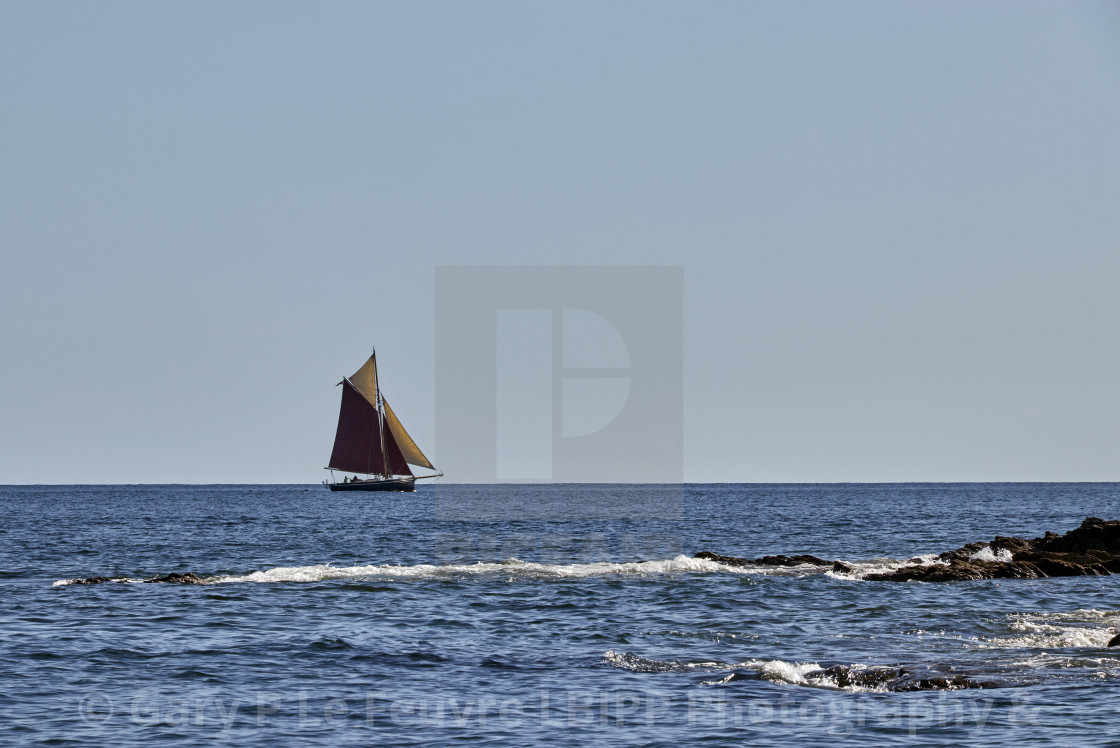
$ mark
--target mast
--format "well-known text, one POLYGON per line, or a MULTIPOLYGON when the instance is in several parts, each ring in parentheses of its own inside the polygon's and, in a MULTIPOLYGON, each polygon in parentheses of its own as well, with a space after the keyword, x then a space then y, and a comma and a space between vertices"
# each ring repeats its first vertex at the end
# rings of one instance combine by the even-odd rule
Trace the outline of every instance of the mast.
POLYGON ((387 453, 384 430, 385 422, 384 415, 383 400, 380 391, 380 386, 379 377, 377 373, 376 350, 373 346, 371 356, 373 360, 375 380, 375 395, 377 407, 379 435, 379 439, 381 444, 383 467, 384 470, 383 477, 387 479, 390 474, 390 468, 387 453))

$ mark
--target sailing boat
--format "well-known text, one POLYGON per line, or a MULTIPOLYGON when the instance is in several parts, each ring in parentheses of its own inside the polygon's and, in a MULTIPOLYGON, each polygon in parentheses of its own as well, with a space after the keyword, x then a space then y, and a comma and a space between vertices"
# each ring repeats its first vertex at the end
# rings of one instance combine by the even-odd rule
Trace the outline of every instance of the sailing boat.
POLYGON ((323 481, 331 491, 414 491, 416 478, 441 478, 442 472, 431 475, 415 476, 408 465, 436 470, 407 432, 383 396, 378 385, 376 350, 355 374, 339 383, 343 388, 338 424, 332 453, 327 469, 332 471, 330 481, 323 481), (341 481, 334 481, 334 470, 355 474, 354 478, 346 477, 341 481))

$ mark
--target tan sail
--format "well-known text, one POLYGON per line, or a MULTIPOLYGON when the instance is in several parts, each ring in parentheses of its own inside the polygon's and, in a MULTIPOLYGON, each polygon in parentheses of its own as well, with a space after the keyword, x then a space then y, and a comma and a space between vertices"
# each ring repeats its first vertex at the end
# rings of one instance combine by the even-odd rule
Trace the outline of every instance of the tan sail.
POLYGON ((376 408, 377 388, 377 380, 375 359, 372 355, 360 369, 349 378, 350 382, 367 401, 376 408))
POLYGON ((404 428, 387 402, 382 398, 385 421, 406 462, 410 464, 435 470, 434 466, 422 452, 404 428))

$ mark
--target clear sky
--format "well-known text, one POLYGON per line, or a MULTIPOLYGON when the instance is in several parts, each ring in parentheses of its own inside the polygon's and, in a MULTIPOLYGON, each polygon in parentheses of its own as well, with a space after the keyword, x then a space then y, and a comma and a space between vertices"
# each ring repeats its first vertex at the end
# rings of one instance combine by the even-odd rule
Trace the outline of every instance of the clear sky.
POLYGON ((434 457, 434 274, 444 265, 680 265, 685 270, 685 478, 722 481, 1120 480, 1120 4, 1104 2, 172 2, 4 2, 0 14, 0 482, 310 482, 320 480, 333 435, 340 377, 356 370, 375 343, 400 414, 434 457))

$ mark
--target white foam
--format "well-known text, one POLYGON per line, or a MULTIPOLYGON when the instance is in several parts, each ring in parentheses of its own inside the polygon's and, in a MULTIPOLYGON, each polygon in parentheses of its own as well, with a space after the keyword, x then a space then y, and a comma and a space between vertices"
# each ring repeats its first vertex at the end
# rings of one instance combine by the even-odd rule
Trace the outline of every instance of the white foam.
POLYGON ((948 562, 941 560, 936 554, 926 554, 903 560, 882 558, 865 561, 843 561, 852 571, 825 571, 826 575, 837 579, 850 580, 863 580, 868 574, 888 573, 915 566, 947 565, 948 562))
MULTIPOLYGON (((328 563, 303 566, 279 567, 237 575, 223 575, 203 577, 203 584, 239 583, 311 582, 335 579, 411 579, 468 577, 489 575, 531 579, 596 577, 618 575, 650 576, 687 573, 730 573, 745 576, 803 576, 822 573, 826 567, 808 564, 791 567, 751 566, 729 566, 711 560, 679 555, 670 559, 636 562, 601 562, 577 564, 544 564, 511 559, 500 562, 481 562, 470 564, 365 565, 336 567, 328 563)), ((898 568, 906 564, 877 562, 857 563, 851 565, 861 570, 855 575, 826 572, 830 575, 842 578, 861 578, 861 574, 898 568)), ((81 583, 81 577, 55 580, 51 586, 58 587, 81 583)), ((146 580, 120 577, 109 581, 124 583, 138 583, 146 580)))
MULTIPOLYGON (((835 677, 827 674, 819 674, 810 679, 805 676, 823 669, 817 662, 799 662, 776 659, 770 660, 754 659, 738 663, 711 662, 707 661, 689 662, 678 660, 660 660, 642 657, 628 652, 620 653, 609 649, 604 655, 603 661, 611 666, 630 671, 644 673, 686 672, 698 670, 721 671, 751 670, 760 678, 774 683, 849 691, 885 691, 885 685, 875 686, 848 685, 840 686, 835 677)), ((737 672, 730 672, 722 677, 701 682, 706 685, 719 685, 743 679, 737 672)), ((850 666, 853 671, 864 670, 867 666, 860 664, 850 666)))
POLYGON ((1013 560, 1011 552, 1005 548, 1000 549, 994 553, 990 546, 986 545, 971 555, 970 559, 979 561, 1008 563, 1013 560))
POLYGON ((989 648, 1033 648, 1044 649, 1067 648, 1104 648, 1115 633, 1109 630, 1082 628, 1071 628, 1055 631, 1042 631, 1015 637, 1002 637, 982 639, 989 648))
MULTIPOLYGON (((737 663, 710 661, 689 662, 678 660, 660 660, 642 657, 628 652, 620 653, 609 649, 604 655, 603 660, 611 666, 635 672, 684 672, 694 670, 727 670, 748 669, 756 671, 761 678, 777 682, 807 684, 804 674, 821 668, 817 663, 796 663, 779 660, 764 660, 754 659, 737 663)), ((736 674, 732 673, 721 679, 709 683, 722 683, 733 679, 736 674)))
MULTIPOLYGON (((510 579, 563 579, 608 576, 650 576, 687 573, 728 573, 749 576, 802 576, 823 574, 841 580, 861 580, 870 574, 891 572, 913 566, 943 565, 947 564, 932 553, 904 560, 881 558, 862 561, 844 561, 851 571, 834 571, 829 567, 807 564, 790 567, 757 565, 751 566, 731 566, 707 559, 700 559, 682 555, 667 559, 636 562, 605 562, 562 564, 546 564, 522 561, 514 558, 499 562, 482 562, 471 564, 442 564, 333 566, 329 563, 303 566, 278 567, 242 574, 213 576, 203 579, 206 584, 248 582, 261 583, 288 582, 312 582, 336 579, 416 579, 504 576, 510 579)), ((988 546, 973 556, 982 560, 1009 561, 1010 555, 1004 548, 994 555, 988 546)), ((79 583, 81 579, 59 579, 52 586, 63 586, 79 583)), ((114 578, 113 582, 142 582, 144 579, 114 578)))
POLYGON ((725 663, 704 661, 700 662, 683 662, 679 660, 670 660, 666 661, 641 657, 628 652, 620 653, 613 650, 608 650, 603 657, 604 662, 614 667, 635 672, 685 672, 693 670, 716 670, 733 669, 738 666, 725 663))
MULTIPOLYGON (((70 578, 68 579, 60 579, 52 583, 52 587, 69 586, 69 585, 78 584, 83 582, 83 578, 70 578)), ((142 579, 122 577, 110 578, 108 582, 119 583, 139 583, 145 581, 142 579)))
MULTIPOLYGON (((249 582, 262 583, 289 582, 311 582, 335 579, 416 579, 494 576, 515 579, 579 578, 616 575, 650 576, 689 573, 748 573, 745 569, 725 566, 709 560, 679 555, 670 559, 636 562, 603 562, 576 564, 546 564, 527 562, 514 558, 499 562, 482 562, 471 564, 445 564, 333 566, 329 564, 272 568, 239 575, 222 575, 203 578, 206 584, 249 582)), ((64 586, 81 582, 78 578, 56 580, 52 586, 64 586)), ((114 578, 113 582, 142 582, 142 579, 114 578)))
POLYGON ((712 561, 680 555, 671 559, 627 563, 604 562, 577 564, 544 564, 511 559, 501 562, 435 565, 429 564, 407 565, 376 565, 336 567, 325 564, 295 567, 279 567, 243 575, 220 576, 207 581, 213 583, 254 582, 260 583, 279 582, 307 582, 346 578, 402 579, 458 578, 480 576, 503 576, 512 579, 555 578, 577 578, 618 575, 651 576, 666 574, 725 572, 736 570, 712 561))
POLYGON ((1120 622, 1120 611, 1102 611, 1090 609, 1055 613, 1030 613, 1010 614, 1008 628, 1016 635, 1008 636, 981 637, 977 640, 981 648, 1016 648, 1039 649, 1080 648, 1105 648, 1110 640, 1116 635, 1116 627, 1120 622))
POLYGON ((1120 620, 1120 610, 1077 609, 1073 611, 1030 614, 1033 618, 1045 619, 1079 621, 1086 621, 1106 619, 1115 619, 1120 620))
POLYGON ((802 663, 779 660, 771 660, 769 661, 755 661, 754 666, 761 678, 774 682, 802 685, 811 685, 809 681, 805 678, 805 674, 814 671, 822 669, 818 663, 802 663))

